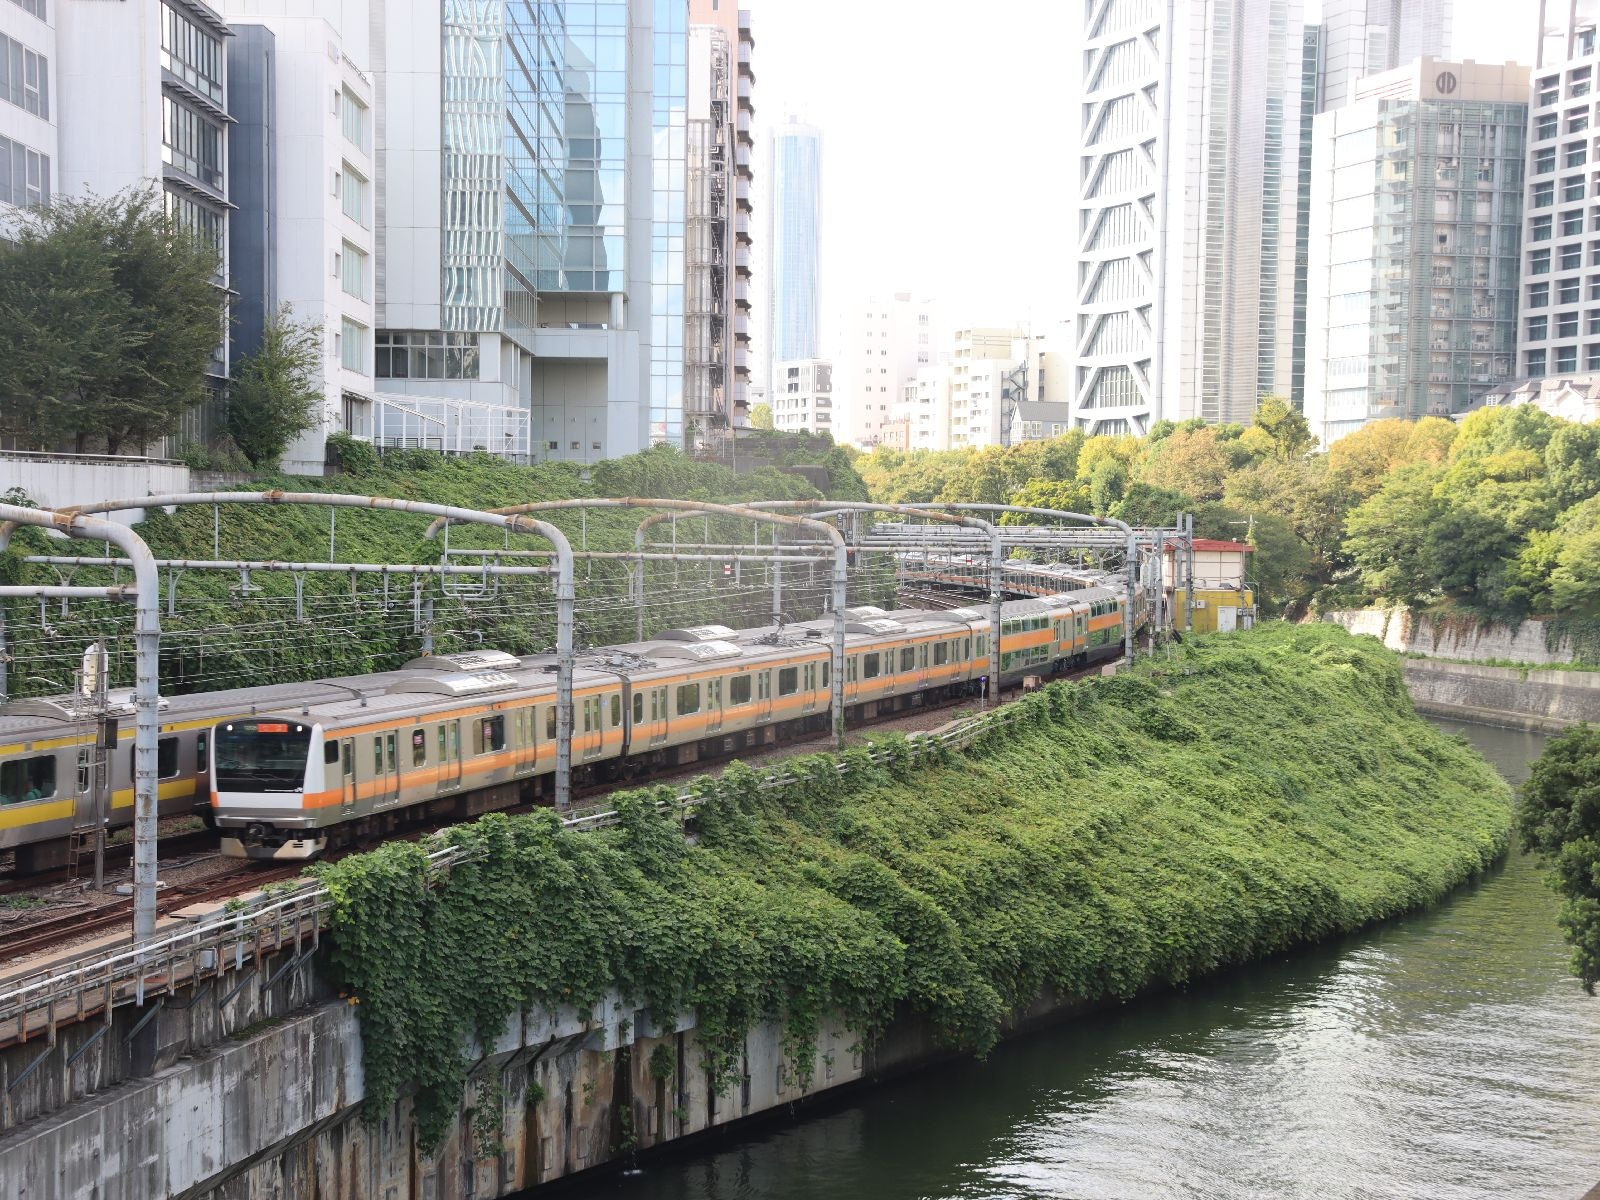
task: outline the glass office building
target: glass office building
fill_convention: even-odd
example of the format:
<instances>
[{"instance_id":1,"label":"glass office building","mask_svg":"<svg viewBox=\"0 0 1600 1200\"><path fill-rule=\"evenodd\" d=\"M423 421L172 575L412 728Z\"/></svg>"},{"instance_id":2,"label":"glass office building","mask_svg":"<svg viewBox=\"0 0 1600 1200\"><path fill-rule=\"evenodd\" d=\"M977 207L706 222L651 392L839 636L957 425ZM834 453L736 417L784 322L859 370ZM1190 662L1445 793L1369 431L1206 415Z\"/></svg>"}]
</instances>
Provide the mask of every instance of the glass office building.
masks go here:
<instances>
[{"instance_id":1,"label":"glass office building","mask_svg":"<svg viewBox=\"0 0 1600 1200\"><path fill-rule=\"evenodd\" d=\"M771 369L778 363L819 357L819 272L821 132L792 118L773 132L771 148L772 181L769 191L769 272L768 319L769 397L777 395Z\"/></svg>"},{"instance_id":2,"label":"glass office building","mask_svg":"<svg viewBox=\"0 0 1600 1200\"><path fill-rule=\"evenodd\" d=\"M1358 82L1355 101L1316 117L1309 260L1306 414L1314 434L1327 446L1375 418L1454 414L1513 372L1529 69L1422 59L1411 66Z\"/></svg>"}]
</instances>

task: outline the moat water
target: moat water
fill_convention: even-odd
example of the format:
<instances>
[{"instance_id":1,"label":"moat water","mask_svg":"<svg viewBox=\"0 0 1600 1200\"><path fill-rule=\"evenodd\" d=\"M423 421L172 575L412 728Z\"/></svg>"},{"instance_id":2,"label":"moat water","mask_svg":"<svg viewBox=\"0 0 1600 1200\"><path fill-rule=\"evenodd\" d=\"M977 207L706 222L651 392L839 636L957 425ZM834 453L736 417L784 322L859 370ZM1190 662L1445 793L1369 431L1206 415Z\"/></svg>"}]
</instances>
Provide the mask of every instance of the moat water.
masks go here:
<instances>
[{"instance_id":1,"label":"moat water","mask_svg":"<svg viewBox=\"0 0 1600 1200\"><path fill-rule=\"evenodd\" d=\"M1555 922L1558 904L1532 860L1515 854L1502 868L1428 913L1007 1043L983 1063L959 1061L867 1090L791 1123L765 1125L743 1140L593 1185L593 1191L635 1200L908 1200L926 1198L1138 1197L1560 1198L1575 1200L1600 1180L1600 999L1588 998L1566 971L1567 954ZM1468 738L1514 783L1543 746L1542 736L1440 721Z\"/></svg>"}]
</instances>

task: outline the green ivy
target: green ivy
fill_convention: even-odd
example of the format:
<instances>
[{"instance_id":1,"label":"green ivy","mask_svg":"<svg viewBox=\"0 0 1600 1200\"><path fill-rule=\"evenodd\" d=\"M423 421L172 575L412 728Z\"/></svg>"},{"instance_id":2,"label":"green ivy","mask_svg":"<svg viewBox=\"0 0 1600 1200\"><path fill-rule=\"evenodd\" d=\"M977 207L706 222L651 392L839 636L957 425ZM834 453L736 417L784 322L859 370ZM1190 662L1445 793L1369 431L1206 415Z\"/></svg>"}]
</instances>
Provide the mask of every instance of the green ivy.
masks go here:
<instances>
[{"instance_id":1,"label":"green ivy","mask_svg":"<svg viewBox=\"0 0 1600 1200\"><path fill-rule=\"evenodd\" d=\"M850 750L845 778L830 754L786 760L793 784L764 792L758 773L741 764L700 782L692 845L658 805L659 787L616 797L619 825L599 832L570 833L549 813L489 816L434 840L473 849L473 859L433 881L425 865L429 846L404 843L314 868L334 896L332 959L341 985L359 1006L369 1102L379 1112L413 1086L422 1142L433 1146L456 1117L466 1080L468 1035L487 1045L518 1006L592 1005L611 986L647 1005L660 1020L694 1008L705 1069L722 1082L737 1068L742 1037L756 1021L780 1021L792 1074L809 1087L815 1036L824 1017L838 1013L866 1046L899 1014L924 1017L947 1046L985 1053L1016 1010L1048 990L1070 998L1125 997L1366 925L1434 901L1499 858L1508 844L1508 789L1478 755L1414 715L1393 653L1333 626L1268 626L1245 638L1194 638L1169 658L1108 680L1053 685L1014 704L1015 719L968 750L917 759L903 739L889 739L881 766ZM671 1074L670 1052L649 1059L652 1076Z\"/></svg>"}]
</instances>

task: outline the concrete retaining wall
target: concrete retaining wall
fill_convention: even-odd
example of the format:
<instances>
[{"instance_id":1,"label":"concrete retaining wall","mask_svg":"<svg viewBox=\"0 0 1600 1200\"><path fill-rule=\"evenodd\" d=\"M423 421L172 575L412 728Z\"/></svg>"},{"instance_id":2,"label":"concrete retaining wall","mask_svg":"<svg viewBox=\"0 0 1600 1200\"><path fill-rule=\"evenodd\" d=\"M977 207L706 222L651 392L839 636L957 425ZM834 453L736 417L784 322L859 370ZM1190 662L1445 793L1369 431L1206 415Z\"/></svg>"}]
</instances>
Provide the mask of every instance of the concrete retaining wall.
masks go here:
<instances>
[{"instance_id":1,"label":"concrete retaining wall","mask_svg":"<svg viewBox=\"0 0 1600 1200\"><path fill-rule=\"evenodd\" d=\"M1403 668L1405 680L1418 711L1490 724L1541 731L1557 731L1582 721L1600 723L1600 673L1556 670L1530 671L1473 664L1407 659Z\"/></svg>"},{"instance_id":2,"label":"concrete retaining wall","mask_svg":"<svg viewBox=\"0 0 1600 1200\"><path fill-rule=\"evenodd\" d=\"M179 461L121 458L110 456L66 456L0 453L0 494L18 487L38 506L47 509L57 505L81 504L99 499L115 499L190 491L190 469ZM143 518L142 509L107 515L114 520L131 524Z\"/></svg>"},{"instance_id":3,"label":"concrete retaining wall","mask_svg":"<svg viewBox=\"0 0 1600 1200\"><path fill-rule=\"evenodd\" d=\"M1552 646L1546 639L1546 620L1532 619L1512 625L1497 623L1477 625L1469 620L1445 620L1399 608L1332 611L1322 614L1323 620L1339 624L1351 632L1377 637L1399 653L1481 662L1494 661L1547 665L1574 661L1576 654L1569 638L1559 637Z\"/></svg>"},{"instance_id":4,"label":"concrete retaining wall","mask_svg":"<svg viewBox=\"0 0 1600 1200\"><path fill-rule=\"evenodd\" d=\"M178 997L131 1042L141 1052L130 1060L126 1029L139 1015L126 1009L110 1034L94 1042L97 1023L68 1028L42 1068L21 1081L8 1132L0 1137L0 1195L7 1200L266 1200L315 1195L322 1200L465 1200L508 1195L805 1102L825 1093L929 1062L943 1054L925 1021L903 1018L870 1050L839 1021L826 1022L812 1048L810 1083L804 1087L784 1052L782 1027L764 1023L746 1035L740 1078L713 1095L690 1012L659 1026L647 1011L612 993L590 1008L516 1013L472 1072L456 1120L432 1155L421 1152L409 1099L367 1121L357 1010L324 998L224 1037L214 1020L232 1009L204 990L197 999ZM1013 1032L1084 1011L1090 1006L1046 996L1014 1016ZM46 1046L29 1043L6 1050L0 1084L13 1080ZM652 1058L659 1046L669 1047L672 1070L663 1079L651 1073ZM255 988L242 989L252 1012L264 1011ZM79 1067L65 1060L83 1049Z\"/></svg>"}]
</instances>

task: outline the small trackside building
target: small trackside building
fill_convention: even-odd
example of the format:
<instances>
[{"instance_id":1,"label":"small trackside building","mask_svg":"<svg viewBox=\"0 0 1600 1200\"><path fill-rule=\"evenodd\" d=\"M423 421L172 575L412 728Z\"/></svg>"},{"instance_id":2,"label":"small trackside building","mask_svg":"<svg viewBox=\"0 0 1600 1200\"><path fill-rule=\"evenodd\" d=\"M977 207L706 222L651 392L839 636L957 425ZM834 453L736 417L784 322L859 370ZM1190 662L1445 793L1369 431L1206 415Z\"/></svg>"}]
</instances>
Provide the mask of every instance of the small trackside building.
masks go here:
<instances>
[{"instance_id":1,"label":"small trackside building","mask_svg":"<svg viewBox=\"0 0 1600 1200\"><path fill-rule=\"evenodd\" d=\"M1188 602L1186 565L1172 545L1166 547L1163 574L1171 596L1175 627L1182 631L1223 632L1252 627L1256 613L1253 587L1249 579L1249 556L1256 548L1247 543L1196 537L1193 542L1193 567L1194 589L1192 613Z\"/></svg>"}]
</instances>

